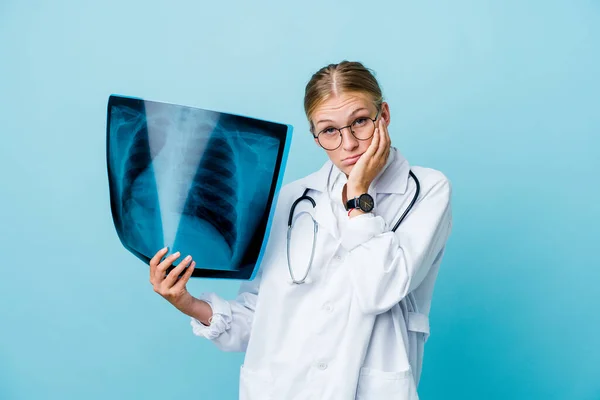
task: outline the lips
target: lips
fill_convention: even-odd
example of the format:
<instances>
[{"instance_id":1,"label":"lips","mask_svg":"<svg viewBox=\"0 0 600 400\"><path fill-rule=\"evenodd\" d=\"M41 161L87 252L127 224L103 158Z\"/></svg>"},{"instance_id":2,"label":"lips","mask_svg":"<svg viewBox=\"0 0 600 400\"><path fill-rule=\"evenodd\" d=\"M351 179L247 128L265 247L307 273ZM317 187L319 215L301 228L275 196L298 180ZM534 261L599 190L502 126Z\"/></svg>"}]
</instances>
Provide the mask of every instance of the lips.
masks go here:
<instances>
[{"instance_id":1,"label":"lips","mask_svg":"<svg viewBox=\"0 0 600 400\"><path fill-rule=\"evenodd\" d=\"M356 163L362 154L359 154L359 155L348 157L342 160L342 164L347 165L352 165Z\"/></svg>"}]
</instances>

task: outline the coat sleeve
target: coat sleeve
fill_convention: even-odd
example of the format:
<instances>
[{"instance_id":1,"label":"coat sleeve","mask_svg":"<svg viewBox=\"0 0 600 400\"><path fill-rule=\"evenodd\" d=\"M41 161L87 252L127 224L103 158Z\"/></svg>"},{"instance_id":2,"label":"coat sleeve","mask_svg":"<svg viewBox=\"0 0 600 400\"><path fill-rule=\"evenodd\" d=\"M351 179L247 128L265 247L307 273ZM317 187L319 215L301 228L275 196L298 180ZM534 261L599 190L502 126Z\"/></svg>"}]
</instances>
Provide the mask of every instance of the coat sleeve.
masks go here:
<instances>
[{"instance_id":1,"label":"coat sleeve","mask_svg":"<svg viewBox=\"0 0 600 400\"><path fill-rule=\"evenodd\" d=\"M384 232L385 222L382 217L369 214L357 216L349 220L341 237L341 246L349 252L346 262L350 271L351 281L358 304L365 314L380 314L389 310L422 282L436 259L443 251L451 230L452 221L451 212L451 184L442 174L442 179L437 180L435 184L425 192L415 204L413 209L395 232L390 231Z\"/></svg>"},{"instance_id":2,"label":"coat sleeve","mask_svg":"<svg viewBox=\"0 0 600 400\"><path fill-rule=\"evenodd\" d=\"M207 293L202 293L198 298L205 301L211 306L213 313L211 320L211 324L207 326L195 318L191 317L191 325L194 334L209 339L220 349L224 351L239 352L245 352L249 341L261 277L261 270L259 270L256 277L251 281L244 281L240 286L237 297L233 300L226 300L215 293L211 292Z\"/></svg>"}]
</instances>

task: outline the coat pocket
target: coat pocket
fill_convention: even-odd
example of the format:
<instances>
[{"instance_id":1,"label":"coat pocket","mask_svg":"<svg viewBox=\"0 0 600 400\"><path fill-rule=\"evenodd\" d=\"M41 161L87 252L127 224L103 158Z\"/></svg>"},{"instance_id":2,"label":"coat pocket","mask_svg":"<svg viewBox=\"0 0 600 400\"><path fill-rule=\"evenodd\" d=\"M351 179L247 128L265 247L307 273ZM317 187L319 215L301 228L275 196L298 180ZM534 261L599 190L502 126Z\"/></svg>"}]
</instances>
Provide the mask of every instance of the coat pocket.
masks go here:
<instances>
[{"instance_id":1,"label":"coat pocket","mask_svg":"<svg viewBox=\"0 0 600 400\"><path fill-rule=\"evenodd\" d=\"M257 371L249 368L244 365L242 365L240 369L239 400L267 400L272 399L272 379L270 375L267 371Z\"/></svg>"},{"instance_id":2,"label":"coat pocket","mask_svg":"<svg viewBox=\"0 0 600 400\"><path fill-rule=\"evenodd\" d=\"M380 400L385 399L418 400L418 396L416 390L412 373L410 369L404 371L392 372L363 367L360 372L357 389L356 400Z\"/></svg>"}]
</instances>

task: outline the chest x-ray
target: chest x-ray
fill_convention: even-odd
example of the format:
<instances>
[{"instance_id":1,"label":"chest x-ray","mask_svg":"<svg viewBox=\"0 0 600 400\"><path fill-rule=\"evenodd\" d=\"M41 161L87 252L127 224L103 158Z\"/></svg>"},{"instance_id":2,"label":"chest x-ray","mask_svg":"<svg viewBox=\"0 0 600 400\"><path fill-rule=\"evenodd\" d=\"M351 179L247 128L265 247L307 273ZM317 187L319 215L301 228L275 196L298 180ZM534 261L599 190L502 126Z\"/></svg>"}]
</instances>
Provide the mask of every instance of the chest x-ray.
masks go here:
<instances>
[{"instance_id":1,"label":"chest x-ray","mask_svg":"<svg viewBox=\"0 0 600 400\"><path fill-rule=\"evenodd\" d=\"M181 256L175 265L189 253L196 262L193 276L238 279L252 279L259 264L265 247L289 149L292 126L240 116L184 106L113 95L109 97L107 121L107 161L112 217L119 238L124 247L147 264L155 253L164 246L169 246L169 254L180 251Z\"/></svg>"}]
</instances>

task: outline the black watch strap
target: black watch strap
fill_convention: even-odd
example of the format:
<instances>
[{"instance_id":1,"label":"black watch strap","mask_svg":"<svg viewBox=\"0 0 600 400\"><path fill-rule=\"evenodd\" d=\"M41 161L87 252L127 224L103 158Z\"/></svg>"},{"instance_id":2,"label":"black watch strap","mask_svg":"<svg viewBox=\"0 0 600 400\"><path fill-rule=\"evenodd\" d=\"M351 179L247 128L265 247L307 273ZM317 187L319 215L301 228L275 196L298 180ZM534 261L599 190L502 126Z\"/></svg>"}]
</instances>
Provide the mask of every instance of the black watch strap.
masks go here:
<instances>
[{"instance_id":1,"label":"black watch strap","mask_svg":"<svg viewBox=\"0 0 600 400\"><path fill-rule=\"evenodd\" d=\"M372 212L374 205L373 199L368 193L364 193L357 197L351 199L346 202L346 209L347 211L354 208L359 209L364 212Z\"/></svg>"},{"instance_id":2,"label":"black watch strap","mask_svg":"<svg viewBox=\"0 0 600 400\"><path fill-rule=\"evenodd\" d=\"M354 198L349 200L346 202L346 211L348 211L351 209L358 208L358 198Z\"/></svg>"}]
</instances>

